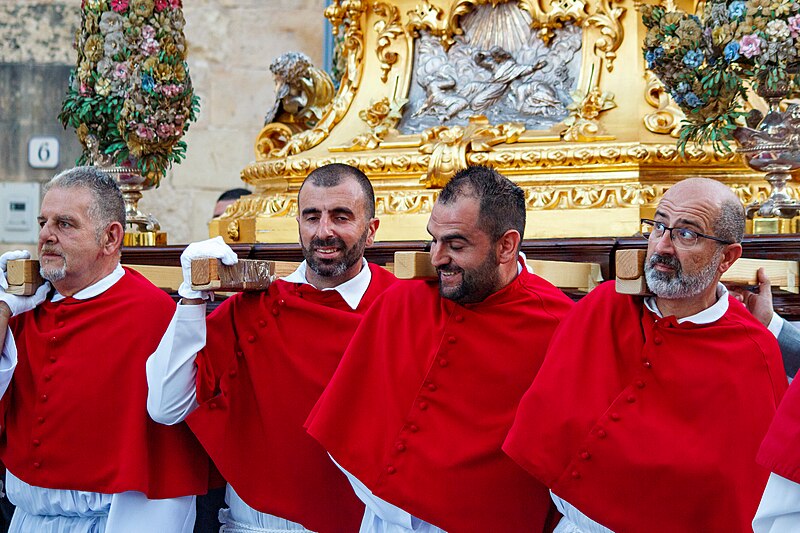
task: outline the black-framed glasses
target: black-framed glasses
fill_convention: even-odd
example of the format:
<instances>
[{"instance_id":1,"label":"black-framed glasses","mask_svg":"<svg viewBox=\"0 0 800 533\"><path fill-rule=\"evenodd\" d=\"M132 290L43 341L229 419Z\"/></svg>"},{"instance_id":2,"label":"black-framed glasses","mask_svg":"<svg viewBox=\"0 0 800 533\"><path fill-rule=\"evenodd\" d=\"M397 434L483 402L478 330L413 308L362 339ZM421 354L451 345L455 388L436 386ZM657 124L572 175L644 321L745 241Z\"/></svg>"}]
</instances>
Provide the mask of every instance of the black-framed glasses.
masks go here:
<instances>
[{"instance_id":1,"label":"black-framed glasses","mask_svg":"<svg viewBox=\"0 0 800 533\"><path fill-rule=\"evenodd\" d=\"M642 236L646 239L659 240L666 232L670 232L670 238L674 246L685 249L693 248L697 243L700 237L707 239L726 245L734 244L733 242L727 241L714 236L706 235L687 228L673 227L668 227L664 223L648 219L641 219Z\"/></svg>"}]
</instances>

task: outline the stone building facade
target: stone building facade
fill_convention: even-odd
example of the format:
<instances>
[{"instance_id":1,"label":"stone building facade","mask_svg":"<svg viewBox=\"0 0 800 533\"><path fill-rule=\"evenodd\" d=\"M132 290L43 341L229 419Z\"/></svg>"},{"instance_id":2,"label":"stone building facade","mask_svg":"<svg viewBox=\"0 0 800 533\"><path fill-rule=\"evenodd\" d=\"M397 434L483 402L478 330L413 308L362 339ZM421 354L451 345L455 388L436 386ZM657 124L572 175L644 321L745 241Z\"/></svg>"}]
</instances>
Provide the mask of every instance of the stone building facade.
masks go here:
<instances>
[{"instance_id":1,"label":"stone building facade","mask_svg":"<svg viewBox=\"0 0 800 533\"><path fill-rule=\"evenodd\" d=\"M186 160L168 172L159 189L145 193L139 208L155 215L169 235L169 244L179 244L205 238L214 202L222 191L243 185L239 177L240 171L254 159L253 144L263 122L263 116L274 100L273 81L269 66L274 57L291 50L303 51L319 66L323 62L325 0L184 0L185 32L189 48L188 60L191 76L202 105L198 121L191 126L185 138L188 147ZM22 156L27 154L26 124L47 119L57 123L58 97L66 87L65 77L76 58L71 42L80 17L80 0L9 0L0 2L0 69L7 73L0 79L0 127L6 130L5 141L0 131L0 181L46 181L56 170L32 170ZM61 131L62 153L60 169L70 167L79 148L73 133ZM45 117L8 116L14 112L28 115L24 101L49 99L54 115ZM26 91L34 91L28 95L18 95L19 72L29 72ZM12 137L9 124L14 124L17 129ZM0 244L0 251L14 246Z\"/></svg>"}]
</instances>

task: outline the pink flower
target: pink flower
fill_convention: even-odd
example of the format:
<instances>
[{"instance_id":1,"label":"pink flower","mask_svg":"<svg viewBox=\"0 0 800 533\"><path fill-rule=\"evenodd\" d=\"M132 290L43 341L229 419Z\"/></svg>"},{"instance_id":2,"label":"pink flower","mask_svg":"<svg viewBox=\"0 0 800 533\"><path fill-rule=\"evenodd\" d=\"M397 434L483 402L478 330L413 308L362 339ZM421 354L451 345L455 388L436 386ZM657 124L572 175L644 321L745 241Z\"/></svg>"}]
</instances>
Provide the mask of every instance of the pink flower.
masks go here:
<instances>
[{"instance_id":1,"label":"pink flower","mask_svg":"<svg viewBox=\"0 0 800 533\"><path fill-rule=\"evenodd\" d=\"M163 123L158 126L157 130L159 138L166 138L171 137L175 135L175 128L171 124Z\"/></svg>"},{"instance_id":2,"label":"pink flower","mask_svg":"<svg viewBox=\"0 0 800 533\"><path fill-rule=\"evenodd\" d=\"M113 10L120 13L125 12L128 8L129 4L129 0L111 0L111 6Z\"/></svg>"},{"instance_id":3,"label":"pink flower","mask_svg":"<svg viewBox=\"0 0 800 533\"><path fill-rule=\"evenodd\" d=\"M800 33L800 14L792 16L787 20L790 32L793 37L797 37Z\"/></svg>"},{"instance_id":4,"label":"pink flower","mask_svg":"<svg viewBox=\"0 0 800 533\"><path fill-rule=\"evenodd\" d=\"M84 96L89 95L91 92L91 88L86 84L82 81L81 80L79 89L79 93Z\"/></svg>"},{"instance_id":5,"label":"pink flower","mask_svg":"<svg viewBox=\"0 0 800 533\"><path fill-rule=\"evenodd\" d=\"M181 0L168 0L171 8L176 9L181 8L182 6Z\"/></svg>"},{"instance_id":6,"label":"pink flower","mask_svg":"<svg viewBox=\"0 0 800 533\"><path fill-rule=\"evenodd\" d=\"M160 48L159 43L154 39L147 39L142 42L141 47L142 52L146 55L150 56L154 56L159 52Z\"/></svg>"},{"instance_id":7,"label":"pink flower","mask_svg":"<svg viewBox=\"0 0 800 533\"><path fill-rule=\"evenodd\" d=\"M150 25L145 25L142 27L141 34L144 40L145 39L153 39L155 36L156 32L154 28Z\"/></svg>"},{"instance_id":8,"label":"pink flower","mask_svg":"<svg viewBox=\"0 0 800 533\"><path fill-rule=\"evenodd\" d=\"M155 10L156 12L160 12L167 8L168 6L168 1L166 0L155 0Z\"/></svg>"},{"instance_id":9,"label":"pink flower","mask_svg":"<svg viewBox=\"0 0 800 533\"><path fill-rule=\"evenodd\" d=\"M761 54L762 39L758 36L754 34L749 34L742 37L740 43L740 54L748 58L751 58Z\"/></svg>"},{"instance_id":10,"label":"pink flower","mask_svg":"<svg viewBox=\"0 0 800 533\"><path fill-rule=\"evenodd\" d=\"M120 62L115 65L113 73L113 78L124 81L128 77L127 64Z\"/></svg>"},{"instance_id":11,"label":"pink flower","mask_svg":"<svg viewBox=\"0 0 800 533\"><path fill-rule=\"evenodd\" d=\"M143 124L137 124L136 127L136 135L142 139L151 140L155 137L155 132L150 128Z\"/></svg>"}]
</instances>

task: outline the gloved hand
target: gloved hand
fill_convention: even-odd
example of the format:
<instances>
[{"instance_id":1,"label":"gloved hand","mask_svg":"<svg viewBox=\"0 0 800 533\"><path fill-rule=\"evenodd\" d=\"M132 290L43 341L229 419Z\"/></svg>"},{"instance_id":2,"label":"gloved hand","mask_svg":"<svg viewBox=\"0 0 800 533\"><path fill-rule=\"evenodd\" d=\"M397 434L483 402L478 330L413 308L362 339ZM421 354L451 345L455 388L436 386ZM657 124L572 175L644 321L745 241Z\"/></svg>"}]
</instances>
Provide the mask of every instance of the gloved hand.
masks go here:
<instances>
[{"instance_id":1,"label":"gloved hand","mask_svg":"<svg viewBox=\"0 0 800 533\"><path fill-rule=\"evenodd\" d=\"M30 258L30 253L26 251L11 251L0 255L0 300L6 303L10 309L12 316L20 314L33 309L45 300L50 288L49 282L44 283L32 296L18 296L9 294L5 292L8 287L8 283L6 277L7 265L8 261L19 259L26 259Z\"/></svg>"},{"instance_id":2,"label":"gloved hand","mask_svg":"<svg viewBox=\"0 0 800 533\"><path fill-rule=\"evenodd\" d=\"M220 235L215 238L193 243L187 246L180 258L183 276L183 281L178 290L179 295L184 298L191 299L208 299L210 296L210 291L196 291L191 288L191 262L193 259L208 258L216 258L221 260L224 265L232 265L238 263L238 258L235 252L226 244Z\"/></svg>"}]
</instances>

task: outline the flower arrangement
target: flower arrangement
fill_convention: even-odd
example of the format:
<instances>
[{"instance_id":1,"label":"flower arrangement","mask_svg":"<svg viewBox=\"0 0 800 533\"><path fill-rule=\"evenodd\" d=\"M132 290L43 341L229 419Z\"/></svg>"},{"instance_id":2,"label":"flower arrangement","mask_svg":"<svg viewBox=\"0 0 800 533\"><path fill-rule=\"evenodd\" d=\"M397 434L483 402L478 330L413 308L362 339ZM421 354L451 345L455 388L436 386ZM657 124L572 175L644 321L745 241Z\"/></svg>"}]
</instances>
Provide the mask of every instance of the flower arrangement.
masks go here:
<instances>
[{"instance_id":1,"label":"flower arrangement","mask_svg":"<svg viewBox=\"0 0 800 533\"><path fill-rule=\"evenodd\" d=\"M70 82L59 117L64 125L74 128L85 150L77 162L134 167L156 186L169 167L185 157L186 144L180 140L199 110L199 101L194 94L186 62L186 46L183 30L185 23L181 9L181 0L81 0L81 25L76 35L75 43L78 53L77 67L71 73Z\"/></svg>"},{"instance_id":2,"label":"flower arrangement","mask_svg":"<svg viewBox=\"0 0 800 533\"><path fill-rule=\"evenodd\" d=\"M797 75L800 58L800 4L783 0L712 0L706 3L702 18L679 11L668 11L663 6L646 5L641 8L643 23L648 30L643 49L648 68L654 72L686 115L679 142L681 149L691 140L700 144L710 142L717 151L730 152L728 141L746 113L744 106L749 88L765 97L784 96L800 91L800 79Z\"/></svg>"}]
</instances>

